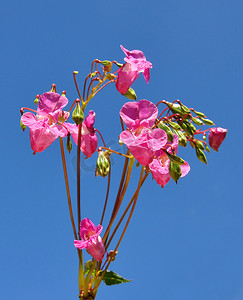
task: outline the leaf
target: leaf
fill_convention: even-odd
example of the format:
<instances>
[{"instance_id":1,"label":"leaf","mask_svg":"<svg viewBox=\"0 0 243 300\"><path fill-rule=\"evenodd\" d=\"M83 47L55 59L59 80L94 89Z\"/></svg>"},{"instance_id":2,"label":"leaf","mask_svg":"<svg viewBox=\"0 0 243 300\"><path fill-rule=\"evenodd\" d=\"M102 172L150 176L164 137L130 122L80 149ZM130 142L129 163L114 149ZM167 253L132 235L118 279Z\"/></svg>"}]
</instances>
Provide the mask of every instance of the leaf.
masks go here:
<instances>
[{"instance_id":1,"label":"leaf","mask_svg":"<svg viewBox=\"0 0 243 300\"><path fill-rule=\"evenodd\" d=\"M119 284L122 283L129 282L132 280L128 280L122 277L116 273L112 271L107 270L102 280L103 280L105 284L110 286L111 285ZM103 272L101 272L100 276L101 276Z\"/></svg>"}]
</instances>

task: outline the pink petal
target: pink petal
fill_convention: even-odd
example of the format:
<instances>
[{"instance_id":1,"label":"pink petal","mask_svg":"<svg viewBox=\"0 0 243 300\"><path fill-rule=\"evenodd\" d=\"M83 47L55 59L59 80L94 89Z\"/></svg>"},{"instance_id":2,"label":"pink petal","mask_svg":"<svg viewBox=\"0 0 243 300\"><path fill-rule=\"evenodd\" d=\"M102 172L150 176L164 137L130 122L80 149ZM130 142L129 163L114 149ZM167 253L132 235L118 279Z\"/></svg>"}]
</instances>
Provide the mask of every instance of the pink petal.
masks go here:
<instances>
[{"instance_id":1,"label":"pink petal","mask_svg":"<svg viewBox=\"0 0 243 300\"><path fill-rule=\"evenodd\" d=\"M216 151L218 151L218 150L220 146L224 140L226 136L228 130L220 127L216 128L212 128L210 129L209 138L209 144L212 149Z\"/></svg>"},{"instance_id":2,"label":"pink petal","mask_svg":"<svg viewBox=\"0 0 243 300\"><path fill-rule=\"evenodd\" d=\"M87 252L95 259L98 261L102 261L103 258L105 254L105 248L101 237L99 236L94 240L92 240L92 244L86 248Z\"/></svg>"},{"instance_id":3,"label":"pink petal","mask_svg":"<svg viewBox=\"0 0 243 300\"><path fill-rule=\"evenodd\" d=\"M56 111L59 111L67 105L68 101L67 97L61 96L57 93L50 92L46 92L40 96L37 110L37 114L43 116L45 116Z\"/></svg>"},{"instance_id":4,"label":"pink petal","mask_svg":"<svg viewBox=\"0 0 243 300\"><path fill-rule=\"evenodd\" d=\"M133 83L139 76L139 72L135 71L132 71L129 64L125 64L124 66L119 69L118 74L116 81L116 87L119 92L123 95L127 92Z\"/></svg>"},{"instance_id":5,"label":"pink petal","mask_svg":"<svg viewBox=\"0 0 243 300\"><path fill-rule=\"evenodd\" d=\"M23 114L21 118L23 124L29 127L29 128L34 127L35 127L35 126L38 121L36 117L33 113L27 112Z\"/></svg>"},{"instance_id":6,"label":"pink petal","mask_svg":"<svg viewBox=\"0 0 243 300\"><path fill-rule=\"evenodd\" d=\"M170 177L169 168L169 160L168 160L162 165L159 159L155 159L149 164L149 168L151 172L153 177L156 181L157 183L163 187L169 182L171 175Z\"/></svg>"}]
</instances>

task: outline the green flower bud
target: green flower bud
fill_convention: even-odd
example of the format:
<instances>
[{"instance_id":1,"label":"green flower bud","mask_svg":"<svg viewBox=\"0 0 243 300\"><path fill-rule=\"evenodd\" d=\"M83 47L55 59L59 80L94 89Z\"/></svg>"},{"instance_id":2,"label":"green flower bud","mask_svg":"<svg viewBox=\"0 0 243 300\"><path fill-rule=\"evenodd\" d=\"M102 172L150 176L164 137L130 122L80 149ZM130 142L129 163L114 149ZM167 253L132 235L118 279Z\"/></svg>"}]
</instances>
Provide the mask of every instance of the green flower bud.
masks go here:
<instances>
[{"instance_id":1,"label":"green flower bud","mask_svg":"<svg viewBox=\"0 0 243 300\"><path fill-rule=\"evenodd\" d=\"M72 145L70 135L70 133L68 133L67 137L66 148L67 146L67 151L70 153L72 149Z\"/></svg>"},{"instance_id":2,"label":"green flower bud","mask_svg":"<svg viewBox=\"0 0 243 300\"><path fill-rule=\"evenodd\" d=\"M21 118L20 119L20 126L23 131L25 131L25 130L27 126L23 124Z\"/></svg>"},{"instance_id":3,"label":"green flower bud","mask_svg":"<svg viewBox=\"0 0 243 300\"><path fill-rule=\"evenodd\" d=\"M101 175L99 176L105 177L107 176L110 170L110 165L109 158L108 160L103 151L99 151L99 155L97 160L96 169L96 176Z\"/></svg>"},{"instance_id":4,"label":"green flower bud","mask_svg":"<svg viewBox=\"0 0 243 300\"><path fill-rule=\"evenodd\" d=\"M160 122L157 124L158 128L159 128L165 131L167 135L168 140L169 142L173 142L173 134L171 130L167 125L162 122Z\"/></svg>"},{"instance_id":5,"label":"green flower bud","mask_svg":"<svg viewBox=\"0 0 243 300\"><path fill-rule=\"evenodd\" d=\"M199 160L204 163L207 164L207 160L206 156L202 150L197 147L196 148L196 154Z\"/></svg>"},{"instance_id":6,"label":"green flower bud","mask_svg":"<svg viewBox=\"0 0 243 300\"><path fill-rule=\"evenodd\" d=\"M129 88L129 90L123 95L125 96L129 99L134 100L138 99L137 98L135 91L131 88Z\"/></svg>"},{"instance_id":7,"label":"green flower bud","mask_svg":"<svg viewBox=\"0 0 243 300\"><path fill-rule=\"evenodd\" d=\"M185 162L183 159L175 155L173 155L168 152L166 152L166 154L170 160L172 162L178 165L183 165Z\"/></svg>"},{"instance_id":8,"label":"green flower bud","mask_svg":"<svg viewBox=\"0 0 243 300\"><path fill-rule=\"evenodd\" d=\"M186 120L184 120L183 123L180 124L181 126L187 134L193 136L196 131L196 130L195 126Z\"/></svg>"},{"instance_id":9,"label":"green flower bud","mask_svg":"<svg viewBox=\"0 0 243 300\"><path fill-rule=\"evenodd\" d=\"M183 132L179 130L180 131L174 130L172 131L178 136L179 140L179 145L183 147L186 147L187 145L187 139Z\"/></svg>"},{"instance_id":10,"label":"green flower bud","mask_svg":"<svg viewBox=\"0 0 243 300\"><path fill-rule=\"evenodd\" d=\"M182 174L181 169L181 167L177 164L176 164L171 161L170 162L169 167L169 171L170 175L175 182L177 183L177 182L180 178Z\"/></svg>"},{"instance_id":11,"label":"green flower bud","mask_svg":"<svg viewBox=\"0 0 243 300\"><path fill-rule=\"evenodd\" d=\"M191 147L195 149L196 147L196 145L194 141L190 141L190 143Z\"/></svg>"},{"instance_id":12,"label":"green flower bud","mask_svg":"<svg viewBox=\"0 0 243 300\"><path fill-rule=\"evenodd\" d=\"M100 61L101 64L105 66L107 66L111 64L111 61L107 60L103 60L105 61Z\"/></svg>"},{"instance_id":13,"label":"green flower bud","mask_svg":"<svg viewBox=\"0 0 243 300\"><path fill-rule=\"evenodd\" d=\"M172 129L179 130L181 129L180 125L174 122L170 121L168 121L168 123Z\"/></svg>"},{"instance_id":14,"label":"green flower bud","mask_svg":"<svg viewBox=\"0 0 243 300\"><path fill-rule=\"evenodd\" d=\"M213 121L209 119L203 118L201 116L201 120L207 125L215 125Z\"/></svg>"},{"instance_id":15,"label":"green flower bud","mask_svg":"<svg viewBox=\"0 0 243 300\"><path fill-rule=\"evenodd\" d=\"M206 145L205 144L205 148L207 152L210 152L210 148Z\"/></svg>"},{"instance_id":16,"label":"green flower bud","mask_svg":"<svg viewBox=\"0 0 243 300\"><path fill-rule=\"evenodd\" d=\"M207 138L205 132L203 135L203 140L206 140Z\"/></svg>"},{"instance_id":17,"label":"green flower bud","mask_svg":"<svg viewBox=\"0 0 243 300\"><path fill-rule=\"evenodd\" d=\"M77 99L76 102L76 106L72 114L72 118L74 122L78 125L81 124L84 118L84 114L82 108L81 108L79 99Z\"/></svg>"}]
</instances>

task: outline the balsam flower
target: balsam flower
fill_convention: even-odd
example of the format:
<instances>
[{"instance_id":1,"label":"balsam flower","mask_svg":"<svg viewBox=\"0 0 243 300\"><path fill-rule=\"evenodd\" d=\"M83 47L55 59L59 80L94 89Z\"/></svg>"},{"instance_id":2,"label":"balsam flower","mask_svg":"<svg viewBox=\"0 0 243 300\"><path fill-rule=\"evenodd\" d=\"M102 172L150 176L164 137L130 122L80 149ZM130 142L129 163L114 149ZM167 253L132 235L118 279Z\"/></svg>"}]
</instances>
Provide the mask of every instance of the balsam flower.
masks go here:
<instances>
[{"instance_id":1,"label":"balsam flower","mask_svg":"<svg viewBox=\"0 0 243 300\"><path fill-rule=\"evenodd\" d=\"M216 128L211 128L209 134L209 144L213 150L218 151L218 150L220 146L224 140L226 136L228 130L220 127Z\"/></svg>"},{"instance_id":2,"label":"balsam flower","mask_svg":"<svg viewBox=\"0 0 243 300\"><path fill-rule=\"evenodd\" d=\"M175 154L177 153L178 145L179 141L178 136L174 134L173 141L173 143L168 143L166 147L157 152L155 157L151 163L149 164L149 168L151 172L153 177L156 181L162 187L164 187L169 181L171 177L170 175L169 168L170 161L167 155L166 154L165 150L170 153L172 153L172 149ZM188 174L189 170L190 172L190 167L186 160L184 164L180 166L181 168L181 173L182 173L181 177L183 177Z\"/></svg>"},{"instance_id":3,"label":"balsam flower","mask_svg":"<svg viewBox=\"0 0 243 300\"><path fill-rule=\"evenodd\" d=\"M139 77L139 73L143 73L145 79L148 84L150 77L150 73L149 69L152 68L152 64L148 61L146 59L142 51L138 50L129 51L121 45L121 49L122 49L126 56L124 59L126 63L119 70L116 82L116 86L118 91L122 94L125 94L129 89L135 80Z\"/></svg>"},{"instance_id":4,"label":"balsam flower","mask_svg":"<svg viewBox=\"0 0 243 300\"><path fill-rule=\"evenodd\" d=\"M57 93L52 92L48 92L41 95L39 99L37 110L37 114L35 115L29 112L23 114L21 118L22 123L30 128L30 135L31 147L34 153L41 152L51 145L57 137L64 137L67 135L67 131L61 124L57 124L59 117L68 116L61 110L68 104L68 100L65 96L61 96Z\"/></svg>"},{"instance_id":5,"label":"balsam flower","mask_svg":"<svg viewBox=\"0 0 243 300\"><path fill-rule=\"evenodd\" d=\"M98 143L98 139L93 126L95 121L95 115L94 111L90 110L88 115L85 119L82 124L81 135L81 146L80 148L86 157L89 157L96 151ZM71 134L73 139L76 144L78 144L78 125L74 124L67 123L66 126Z\"/></svg>"},{"instance_id":6,"label":"balsam flower","mask_svg":"<svg viewBox=\"0 0 243 300\"><path fill-rule=\"evenodd\" d=\"M82 240L75 240L74 242L74 246L79 249L86 249L86 250L92 257L98 261L102 261L103 258L105 253L105 248L101 236L100 238L100 234L103 228L101 225L95 226L90 219L86 218L80 222L80 236Z\"/></svg>"}]
</instances>

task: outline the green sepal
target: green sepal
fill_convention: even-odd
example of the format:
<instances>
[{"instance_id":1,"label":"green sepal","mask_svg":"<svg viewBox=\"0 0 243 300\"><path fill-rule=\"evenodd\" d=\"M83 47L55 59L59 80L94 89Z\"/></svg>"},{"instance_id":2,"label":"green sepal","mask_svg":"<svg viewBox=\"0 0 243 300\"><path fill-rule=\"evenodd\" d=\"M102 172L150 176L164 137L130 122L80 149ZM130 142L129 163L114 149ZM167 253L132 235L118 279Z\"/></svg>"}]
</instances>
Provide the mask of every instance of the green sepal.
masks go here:
<instances>
[{"instance_id":1,"label":"green sepal","mask_svg":"<svg viewBox=\"0 0 243 300\"><path fill-rule=\"evenodd\" d=\"M168 152L166 152L166 154L172 163L173 162L175 164L179 165L183 165L185 162L183 159L175 155L173 155Z\"/></svg>"},{"instance_id":2,"label":"green sepal","mask_svg":"<svg viewBox=\"0 0 243 300\"><path fill-rule=\"evenodd\" d=\"M182 174L181 169L181 167L177 164L176 164L171 161L170 162L169 167L169 171L170 175L175 182L177 183L177 182L180 178Z\"/></svg>"},{"instance_id":3,"label":"green sepal","mask_svg":"<svg viewBox=\"0 0 243 300\"><path fill-rule=\"evenodd\" d=\"M135 91L131 88L129 88L129 90L123 95L125 96L129 99L132 100L136 100L137 98Z\"/></svg>"},{"instance_id":4,"label":"green sepal","mask_svg":"<svg viewBox=\"0 0 243 300\"><path fill-rule=\"evenodd\" d=\"M132 280L128 280L122 277L116 273L112 271L107 270L102 280L103 280L105 284L109 286L112 285L124 283L129 282ZM102 272L101 271L100 276L104 273Z\"/></svg>"}]
</instances>

